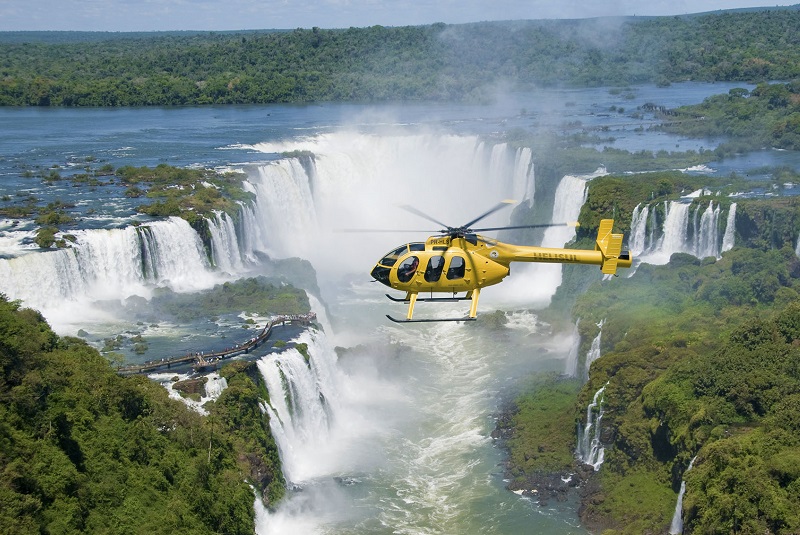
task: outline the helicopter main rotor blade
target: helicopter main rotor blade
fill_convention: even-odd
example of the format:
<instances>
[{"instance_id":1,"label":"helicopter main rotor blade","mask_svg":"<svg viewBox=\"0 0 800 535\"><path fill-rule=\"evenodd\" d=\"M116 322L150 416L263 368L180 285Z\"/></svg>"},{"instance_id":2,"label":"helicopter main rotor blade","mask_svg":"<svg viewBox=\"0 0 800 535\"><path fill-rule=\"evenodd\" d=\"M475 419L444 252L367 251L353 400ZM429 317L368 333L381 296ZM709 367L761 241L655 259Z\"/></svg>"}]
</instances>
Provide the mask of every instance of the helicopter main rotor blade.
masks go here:
<instances>
[{"instance_id":1,"label":"helicopter main rotor blade","mask_svg":"<svg viewBox=\"0 0 800 535\"><path fill-rule=\"evenodd\" d=\"M501 230L522 229L541 228L545 228L563 226L568 226L577 227L579 226L578 222L567 222L563 223L536 224L528 225L517 225L513 226L493 227L482 228L474 229L470 229L475 232L479 232Z\"/></svg>"},{"instance_id":2,"label":"helicopter main rotor blade","mask_svg":"<svg viewBox=\"0 0 800 535\"><path fill-rule=\"evenodd\" d=\"M348 228L343 229L335 229L334 232L349 233L425 233L429 234L436 233L440 233L439 229L435 230L425 229L426 230L414 229L368 229Z\"/></svg>"},{"instance_id":3,"label":"helicopter main rotor blade","mask_svg":"<svg viewBox=\"0 0 800 535\"><path fill-rule=\"evenodd\" d=\"M473 224L481 220L495 212L505 207L510 204L514 204L517 202L513 200L504 200L486 212L467 223L460 228L469 229Z\"/></svg>"},{"instance_id":4,"label":"helicopter main rotor blade","mask_svg":"<svg viewBox=\"0 0 800 535\"><path fill-rule=\"evenodd\" d=\"M451 229L451 227L437 220L412 206L408 205L402 205L399 207L411 213L419 216L430 221L439 225L444 229ZM442 232L447 232L443 230Z\"/></svg>"}]
</instances>

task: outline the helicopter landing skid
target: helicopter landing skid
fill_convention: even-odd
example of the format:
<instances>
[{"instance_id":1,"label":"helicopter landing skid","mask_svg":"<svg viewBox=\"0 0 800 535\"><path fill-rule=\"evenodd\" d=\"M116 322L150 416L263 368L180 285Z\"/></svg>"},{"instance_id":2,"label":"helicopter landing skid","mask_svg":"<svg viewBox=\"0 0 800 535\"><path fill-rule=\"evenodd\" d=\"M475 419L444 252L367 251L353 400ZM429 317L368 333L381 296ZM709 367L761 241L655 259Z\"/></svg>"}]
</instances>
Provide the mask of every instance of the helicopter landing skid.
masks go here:
<instances>
[{"instance_id":1,"label":"helicopter landing skid","mask_svg":"<svg viewBox=\"0 0 800 535\"><path fill-rule=\"evenodd\" d=\"M448 322L462 322L476 321L476 318L466 317L460 318L420 319L397 319L389 315L386 315L387 318L393 322L402 324L405 323L417 323Z\"/></svg>"},{"instance_id":2,"label":"helicopter landing skid","mask_svg":"<svg viewBox=\"0 0 800 535\"><path fill-rule=\"evenodd\" d=\"M445 297L439 298L431 297L429 298L417 298L416 302L455 302L467 300L471 300L471 297ZM409 303L409 299L405 298L400 298L394 297L388 294L385 294L390 300L396 302Z\"/></svg>"}]
</instances>

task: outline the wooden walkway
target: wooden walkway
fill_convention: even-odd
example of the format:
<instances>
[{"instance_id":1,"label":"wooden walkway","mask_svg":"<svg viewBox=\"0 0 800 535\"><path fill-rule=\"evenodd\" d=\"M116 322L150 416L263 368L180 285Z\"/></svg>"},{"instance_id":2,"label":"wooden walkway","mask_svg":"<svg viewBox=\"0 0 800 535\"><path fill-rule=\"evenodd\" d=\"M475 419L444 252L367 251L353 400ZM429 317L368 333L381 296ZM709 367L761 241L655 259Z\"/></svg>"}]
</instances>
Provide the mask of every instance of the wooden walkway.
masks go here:
<instances>
[{"instance_id":1,"label":"wooden walkway","mask_svg":"<svg viewBox=\"0 0 800 535\"><path fill-rule=\"evenodd\" d=\"M167 358L156 361L152 360L144 363L123 366L118 369L118 373L125 375L140 374L168 370L177 365L184 364L191 364L196 371L215 366L220 361L242 354L246 354L260 345L269 338L274 327L288 323L293 324L298 323L307 325L316 319L316 315L313 311L302 315L283 315L272 318L257 336L242 344L237 344L232 348L215 352L197 352L178 357Z\"/></svg>"}]
</instances>

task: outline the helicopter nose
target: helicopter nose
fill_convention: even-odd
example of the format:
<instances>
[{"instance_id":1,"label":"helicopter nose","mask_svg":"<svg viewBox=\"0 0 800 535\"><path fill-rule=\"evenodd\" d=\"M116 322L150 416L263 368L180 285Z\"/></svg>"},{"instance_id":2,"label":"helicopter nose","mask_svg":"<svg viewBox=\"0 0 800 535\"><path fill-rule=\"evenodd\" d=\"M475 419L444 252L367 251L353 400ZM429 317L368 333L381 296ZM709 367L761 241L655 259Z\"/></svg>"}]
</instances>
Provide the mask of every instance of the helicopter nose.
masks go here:
<instances>
[{"instance_id":1,"label":"helicopter nose","mask_svg":"<svg viewBox=\"0 0 800 535\"><path fill-rule=\"evenodd\" d=\"M371 272L372 277L376 280L387 286L390 286L389 279L390 268L380 265L376 265Z\"/></svg>"}]
</instances>

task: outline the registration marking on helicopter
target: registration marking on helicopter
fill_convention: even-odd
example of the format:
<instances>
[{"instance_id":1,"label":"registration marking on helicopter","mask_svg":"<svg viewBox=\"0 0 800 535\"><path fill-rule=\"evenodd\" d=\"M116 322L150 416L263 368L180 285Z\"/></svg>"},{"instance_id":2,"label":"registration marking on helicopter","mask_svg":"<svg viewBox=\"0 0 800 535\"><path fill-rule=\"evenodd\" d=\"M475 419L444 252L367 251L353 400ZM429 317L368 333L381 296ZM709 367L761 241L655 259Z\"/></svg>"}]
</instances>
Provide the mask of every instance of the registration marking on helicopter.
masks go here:
<instances>
[{"instance_id":1,"label":"registration marking on helicopter","mask_svg":"<svg viewBox=\"0 0 800 535\"><path fill-rule=\"evenodd\" d=\"M563 253L533 253L532 257L539 259L551 259L558 260L577 261L579 257L575 254Z\"/></svg>"}]
</instances>

